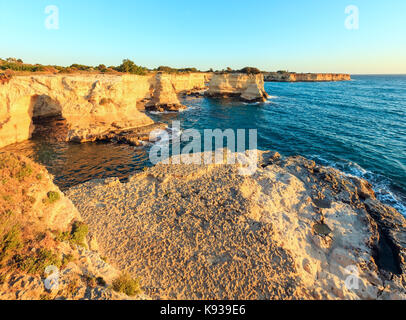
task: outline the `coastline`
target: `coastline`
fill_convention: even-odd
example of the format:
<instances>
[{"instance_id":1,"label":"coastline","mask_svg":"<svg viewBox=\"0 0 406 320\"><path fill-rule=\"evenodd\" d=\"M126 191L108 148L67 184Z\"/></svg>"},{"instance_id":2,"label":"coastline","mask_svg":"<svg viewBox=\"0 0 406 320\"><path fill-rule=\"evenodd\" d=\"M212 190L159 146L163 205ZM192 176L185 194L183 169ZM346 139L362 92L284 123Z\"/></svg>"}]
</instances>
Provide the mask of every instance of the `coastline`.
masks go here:
<instances>
[{"instance_id":1,"label":"coastline","mask_svg":"<svg viewBox=\"0 0 406 320\"><path fill-rule=\"evenodd\" d=\"M116 178L90 181L71 188L65 192L90 227L90 239L97 239L99 255L106 256L118 270L128 270L134 278L139 276L146 294L143 298L162 299L387 299L405 299L405 242L403 236L406 230L405 218L396 211L376 200L372 187L364 180L347 176L336 170L318 165L302 157L281 158L277 153L261 153L262 159L254 176L247 179L237 175L237 166L167 166L159 164L131 177L127 183L122 183ZM110 131L112 141L123 142L137 146L138 142L148 138L149 130L142 127L133 129L120 140L122 130ZM352 270L356 270L361 289L348 289L345 282ZM238 100L248 87L243 80L233 84L239 91L230 93ZM220 99L231 94L216 80ZM182 94L201 97L202 93L193 90ZM262 82L254 86L262 96ZM234 275L226 279L220 278L224 274ZM40 281L35 284L36 290L42 286ZM32 289L22 287L22 292L28 292ZM113 299L109 292L104 298ZM162 126L157 122L151 127ZM46 109L53 105L45 103Z\"/></svg>"}]
</instances>

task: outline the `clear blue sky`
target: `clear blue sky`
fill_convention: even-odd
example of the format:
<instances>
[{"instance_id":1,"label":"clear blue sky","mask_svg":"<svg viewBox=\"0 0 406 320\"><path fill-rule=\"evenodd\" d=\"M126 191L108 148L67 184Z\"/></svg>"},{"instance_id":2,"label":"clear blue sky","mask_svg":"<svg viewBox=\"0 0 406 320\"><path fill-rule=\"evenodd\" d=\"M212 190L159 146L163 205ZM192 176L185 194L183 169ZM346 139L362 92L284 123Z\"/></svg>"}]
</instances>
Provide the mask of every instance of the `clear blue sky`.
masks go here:
<instances>
[{"instance_id":1,"label":"clear blue sky","mask_svg":"<svg viewBox=\"0 0 406 320\"><path fill-rule=\"evenodd\" d=\"M406 1L402 0L289 0L108 0L0 0L0 58L17 57L31 63L70 65L74 63L96 65L103 63L107 65L118 65L123 58L130 58L138 64L152 68L161 65L176 67L194 66L203 69L240 68L246 66L256 66L265 70L286 70L304 72L394 73L406 73ZM360 18L358 30L348 30L344 27L345 7L353 4L359 7ZM59 6L59 30L46 30L44 23L46 17L45 8L48 4Z\"/></svg>"}]
</instances>

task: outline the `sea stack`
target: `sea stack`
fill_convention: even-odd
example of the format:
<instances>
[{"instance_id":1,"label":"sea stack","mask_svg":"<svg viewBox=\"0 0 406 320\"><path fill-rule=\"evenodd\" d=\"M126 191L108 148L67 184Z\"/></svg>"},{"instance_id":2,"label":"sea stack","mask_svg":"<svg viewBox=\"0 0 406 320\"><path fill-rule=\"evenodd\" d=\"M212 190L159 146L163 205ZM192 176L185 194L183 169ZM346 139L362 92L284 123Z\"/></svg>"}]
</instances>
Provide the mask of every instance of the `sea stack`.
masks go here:
<instances>
[{"instance_id":1,"label":"sea stack","mask_svg":"<svg viewBox=\"0 0 406 320\"><path fill-rule=\"evenodd\" d=\"M267 100L268 96L264 88L264 79L263 74L224 73L219 74L214 74L209 84L207 95L210 97L215 97L226 98L233 97L248 102L263 102Z\"/></svg>"}]
</instances>

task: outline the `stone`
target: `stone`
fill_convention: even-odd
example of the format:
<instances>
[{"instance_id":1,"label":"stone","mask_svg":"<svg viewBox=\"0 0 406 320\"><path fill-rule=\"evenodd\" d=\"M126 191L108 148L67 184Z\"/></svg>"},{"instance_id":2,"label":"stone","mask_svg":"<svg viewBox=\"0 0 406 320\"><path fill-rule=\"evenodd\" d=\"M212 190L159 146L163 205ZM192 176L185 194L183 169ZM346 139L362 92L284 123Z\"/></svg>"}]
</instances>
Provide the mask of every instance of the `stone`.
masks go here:
<instances>
[{"instance_id":1,"label":"stone","mask_svg":"<svg viewBox=\"0 0 406 320\"><path fill-rule=\"evenodd\" d=\"M243 101L254 102L263 102L267 100L268 96L264 88L264 80L262 74L253 74L231 73L224 73L222 74L214 74L209 84L209 88L206 94L210 97L236 97Z\"/></svg>"}]
</instances>

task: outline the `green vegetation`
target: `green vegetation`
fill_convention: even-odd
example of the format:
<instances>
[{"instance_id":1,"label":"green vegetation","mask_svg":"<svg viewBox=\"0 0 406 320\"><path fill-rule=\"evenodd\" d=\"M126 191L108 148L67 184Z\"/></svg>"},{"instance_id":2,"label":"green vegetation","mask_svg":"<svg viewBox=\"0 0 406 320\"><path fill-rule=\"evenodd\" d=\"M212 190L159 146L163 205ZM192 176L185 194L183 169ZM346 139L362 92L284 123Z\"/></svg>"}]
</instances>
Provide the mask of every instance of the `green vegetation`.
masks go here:
<instances>
[{"instance_id":1,"label":"green vegetation","mask_svg":"<svg viewBox=\"0 0 406 320\"><path fill-rule=\"evenodd\" d=\"M93 69L92 67L84 65L78 64L72 64L70 67L70 68L83 71L89 71Z\"/></svg>"},{"instance_id":2,"label":"green vegetation","mask_svg":"<svg viewBox=\"0 0 406 320\"><path fill-rule=\"evenodd\" d=\"M117 292L125 293L129 296L134 296L140 293L141 293L140 282L139 284L139 279L135 279L131 278L132 277L127 274L122 274L122 275L113 281L112 286L113 284L113 289Z\"/></svg>"},{"instance_id":3,"label":"green vegetation","mask_svg":"<svg viewBox=\"0 0 406 320\"><path fill-rule=\"evenodd\" d=\"M71 236L71 242L72 242L78 245L84 246L87 234L88 234L88 227L85 223L81 222L75 222L72 227Z\"/></svg>"},{"instance_id":4,"label":"green vegetation","mask_svg":"<svg viewBox=\"0 0 406 320\"><path fill-rule=\"evenodd\" d=\"M6 233L0 241L0 264L4 261L5 261L12 256L15 252L17 250L23 247L23 242L21 232L21 230L19 226L15 225ZM2 226L1 225L2 229L7 226Z\"/></svg>"},{"instance_id":5,"label":"green vegetation","mask_svg":"<svg viewBox=\"0 0 406 320\"><path fill-rule=\"evenodd\" d=\"M0 58L0 70L9 70L19 72L41 72L64 73L82 73L86 72L113 73L117 72L134 74L139 75L144 75L149 72L148 68L136 65L131 59L124 59L120 66L111 66L107 67L103 64L99 64L98 66L91 66L75 63L69 66L47 65L36 64L34 65L24 63L21 59L9 58L5 60ZM185 68L174 68L167 66L160 66L153 71L168 73L189 73L202 72L196 68L191 67Z\"/></svg>"},{"instance_id":6,"label":"green vegetation","mask_svg":"<svg viewBox=\"0 0 406 320\"><path fill-rule=\"evenodd\" d=\"M59 256L50 250L41 248L39 249L33 254L22 256L18 254L14 256L15 263L19 269L25 272L32 274L43 274L47 266L53 265L60 268L62 264L62 262Z\"/></svg>"},{"instance_id":7,"label":"green vegetation","mask_svg":"<svg viewBox=\"0 0 406 320\"><path fill-rule=\"evenodd\" d=\"M125 59L120 66L116 67L115 70L120 72L133 74L140 75L144 75L146 74L148 70L145 68L137 65L132 61L128 59Z\"/></svg>"},{"instance_id":8,"label":"green vegetation","mask_svg":"<svg viewBox=\"0 0 406 320\"><path fill-rule=\"evenodd\" d=\"M47 198L46 198L42 201L46 204L52 204L60 200L60 194L58 192L54 191L49 191L47 194Z\"/></svg>"},{"instance_id":9,"label":"green vegetation","mask_svg":"<svg viewBox=\"0 0 406 320\"><path fill-rule=\"evenodd\" d=\"M0 64L0 70L7 70L7 69L15 71L26 71L33 72L44 71L44 67L40 65L32 65L20 63L9 62L5 62L5 63Z\"/></svg>"},{"instance_id":10,"label":"green vegetation","mask_svg":"<svg viewBox=\"0 0 406 320\"><path fill-rule=\"evenodd\" d=\"M185 68L179 69L173 68L166 66L161 66L159 67L155 70L159 72L170 73L186 73L197 72L201 72L195 68Z\"/></svg>"},{"instance_id":11,"label":"green vegetation","mask_svg":"<svg viewBox=\"0 0 406 320\"><path fill-rule=\"evenodd\" d=\"M250 74L259 74L262 72L258 69L253 67L246 67L238 71L241 73Z\"/></svg>"},{"instance_id":12,"label":"green vegetation","mask_svg":"<svg viewBox=\"0 0 406 320\"><path fill-rule=\"evenodd\" d=\"M96 69L103 73L107 72L108 70L108 69L104 64L100 64L100 65L96 67Z\"/></svg>"},{"instance_id":13,"label":"green vegetation","mask_svg":"<svg viewBox=\"0 0 406 320\"><path fill-rule=\"evenodd\" d=\"M261 72L262 71L257 68L251 67L246 67L242 69L238 70L234 70L228 67L224 70L220 71L216 71L216 73L235 73L252 74L260 74Z\"/></svg>"},{"instance_id":14,"label":"green vegetation","mask_svg":"<svg viewBox=\"0 0 406 320\"><path fill-rule=\"evenodd\" d=\"M56 240L59 241L69 241L70 243L82 246L85 246L85 243L86 237L88 233L88 226L82 222L77 221L73 223L71 231L61 232L60 233L56 235Z\"/></svg>"}]
</instances>

